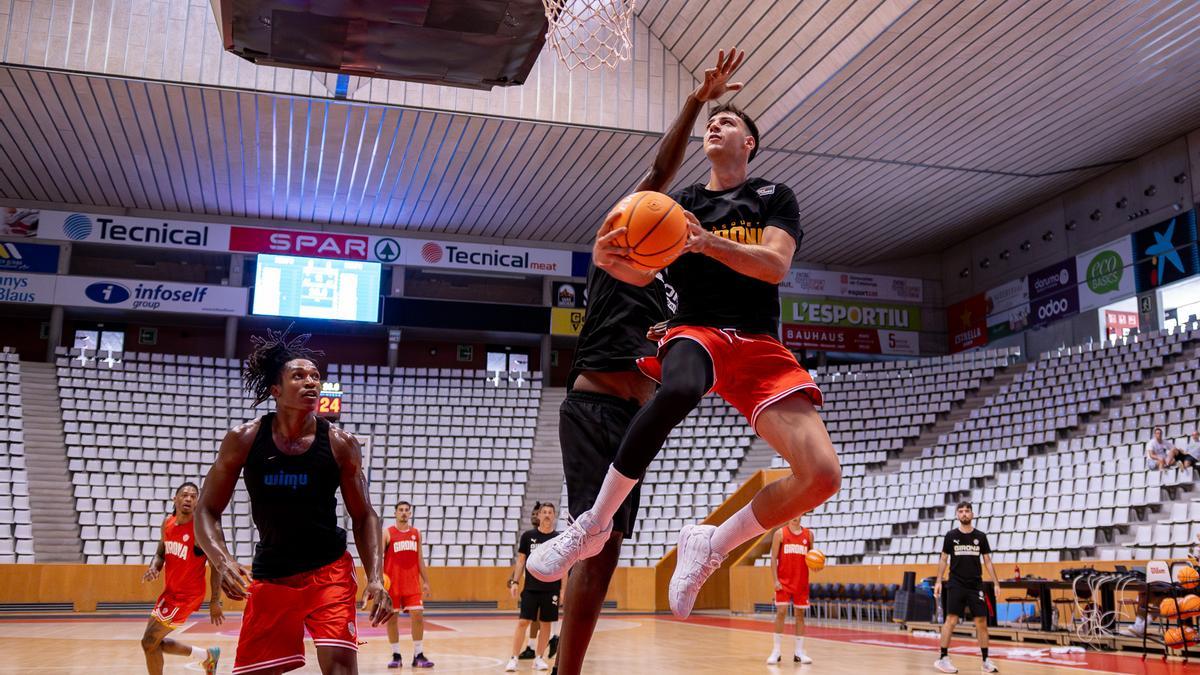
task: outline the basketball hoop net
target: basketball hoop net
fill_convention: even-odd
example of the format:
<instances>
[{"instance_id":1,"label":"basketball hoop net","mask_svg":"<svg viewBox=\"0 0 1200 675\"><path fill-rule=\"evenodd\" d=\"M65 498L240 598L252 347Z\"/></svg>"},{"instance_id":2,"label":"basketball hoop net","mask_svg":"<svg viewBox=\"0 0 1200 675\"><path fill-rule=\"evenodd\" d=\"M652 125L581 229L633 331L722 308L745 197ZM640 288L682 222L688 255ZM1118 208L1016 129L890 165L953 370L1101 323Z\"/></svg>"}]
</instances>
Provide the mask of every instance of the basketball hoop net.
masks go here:
<instances>
[{"instance_id":1,"label":"basketball hoop net","mask_svg":"<svg viewBox=\"0 0 1200 675\"><path fill-rule=\"evenodd\" d=\"M615 69L619 62L630 59L632 44L632 16L637 0L543 0L549 26L547 37L552 47L569 70L581 65L590 71L604 66Z\"/></svg>"}]
</instances>

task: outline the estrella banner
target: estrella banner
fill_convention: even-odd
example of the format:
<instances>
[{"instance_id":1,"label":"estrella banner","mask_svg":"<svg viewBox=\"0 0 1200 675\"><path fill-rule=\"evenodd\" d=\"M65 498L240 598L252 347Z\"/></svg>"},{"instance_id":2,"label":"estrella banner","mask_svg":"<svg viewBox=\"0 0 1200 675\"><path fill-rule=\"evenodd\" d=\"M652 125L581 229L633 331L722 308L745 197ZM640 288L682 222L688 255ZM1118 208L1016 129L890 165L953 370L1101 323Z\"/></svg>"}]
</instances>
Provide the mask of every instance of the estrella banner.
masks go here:
<instances>
[{"instance_id":1,"label":"estrella banner","mask_svg":"<svg viewBox=\"0 0 1200 675\"><path fill-rule=\"evenodd\" d=\"M947 319L949 350L953 353L984 346L988 343L987 310L987 300L985 294L980 293L947 307Z\"/></svg>"}]
</instances>

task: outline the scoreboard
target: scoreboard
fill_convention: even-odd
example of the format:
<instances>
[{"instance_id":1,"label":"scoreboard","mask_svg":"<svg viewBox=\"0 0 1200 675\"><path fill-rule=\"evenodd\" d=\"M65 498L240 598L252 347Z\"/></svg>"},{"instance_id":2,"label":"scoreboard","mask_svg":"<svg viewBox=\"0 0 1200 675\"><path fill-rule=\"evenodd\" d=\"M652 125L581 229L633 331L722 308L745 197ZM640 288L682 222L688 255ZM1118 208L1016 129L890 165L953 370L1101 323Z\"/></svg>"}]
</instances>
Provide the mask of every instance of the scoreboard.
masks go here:
<instances>
[{"instance_id":1,"label":"scoreboard","mask_svg":"<svg viewBox=\"0 0 1200 675\"><path fill-rule=\"evenodd\" d=\"M339 383L333 382L324 382L318 400L317 414L324 417L330 417L335 418L340 416L343 411L343 392Z\"/></svg>"}]
</instances>

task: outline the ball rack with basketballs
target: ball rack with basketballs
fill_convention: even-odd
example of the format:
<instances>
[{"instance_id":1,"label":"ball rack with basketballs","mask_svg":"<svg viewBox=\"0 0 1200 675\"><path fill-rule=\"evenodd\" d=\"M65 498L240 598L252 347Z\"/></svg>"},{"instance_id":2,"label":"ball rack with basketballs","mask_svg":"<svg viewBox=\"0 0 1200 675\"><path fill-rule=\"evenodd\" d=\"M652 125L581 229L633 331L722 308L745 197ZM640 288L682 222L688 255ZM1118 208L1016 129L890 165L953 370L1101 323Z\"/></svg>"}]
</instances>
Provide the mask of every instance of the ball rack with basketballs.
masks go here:
<instances>
[{"instance_id":1,"label":"ball rack with basketballs","mask_svg":"<svg viewBox=\"0 0 1200 675\"><path fill-rule=\"evenodd\" d=\"M1167 649L1181 650L1185 664L1189 657L1189 648L1200 643L1200 635L1197 631L1195 618L1200 616L1200 595L1196 594L1200 581L1200 572L1189 562L1176 562L1164 565L1167 574L1154 574L1154 560L1147 567L1147 603L1152 596L1164 597L1159 604L1157 624L1161 630L1161 639L1165 647L1162 659L1167 659ZM1150 636L1148 629L1143 635L1143 651Z\"/></svg>"}]
</instances>

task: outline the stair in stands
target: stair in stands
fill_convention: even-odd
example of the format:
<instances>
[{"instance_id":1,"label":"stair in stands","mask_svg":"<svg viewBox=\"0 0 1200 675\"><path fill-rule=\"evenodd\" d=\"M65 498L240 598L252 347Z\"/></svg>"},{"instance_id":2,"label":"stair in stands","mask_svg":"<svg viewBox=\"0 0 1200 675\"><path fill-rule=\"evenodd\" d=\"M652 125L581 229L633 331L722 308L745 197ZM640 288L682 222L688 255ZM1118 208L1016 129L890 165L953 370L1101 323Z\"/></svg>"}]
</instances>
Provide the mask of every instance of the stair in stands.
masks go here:
<instances>
[{"instance_id":1,"label":"stair in stands","mask_svg":"<svg viewBox=\"0 0 1200 675\"><path fill-rule=\"evenodd\" d=\"M531 512L535 503L539 501L547 501L557 502L563 490L564 479L561 449L559 438L559 409L566 396L566 388L543 387L540 403L522 514L527 517ZM565 514L566 509L565 505L557 505L560 516ZM527 518L522 518L521 523L528 523Z\"/></svg>"},{"instance_id":2,"label":"stair in stands","mask_svg":"<svg viewBox=\"0 0 1200 675\"><path fill-rule=\"evenodd\" d=\"M756 436L750 446L735 476L734 482L739 485L743 484L758 471L771 468L773 459L778 455L761 437Z\"/></svg>"},{"instance_id":3,"label":"stair in stands","mask_svg":"<svg viewBox=\"0 0 1200 675\"><path fill-rule=\"evenodd\" d=\"M1023 369L1015 364L1002 371L998 369L995 376L983 384L973 392L958 406L939 418L936 423L924 429L918 437L906 444L900 453L892 457L886 462L873 467L874 471L880 473L890 473L898 470L903 462L920 456L924 449L933 446L941 435L953 431L957 423L969 418L972 411L986 404L989 399L1007 387Z\"/></svg>"},{"instance_id":4,"label":"stair in stands","mask_svg":"<svg viewBox=\"0 0 1200 675\"><path fill-rule=\"evenodd\" d=\"M28 476L35 559L38 563L52 562L83 563L80 532L72 494L72 485L68 470L55 369L53 364L22 361L21 366L25 448Z\"/></svg>"}]
</instances>

